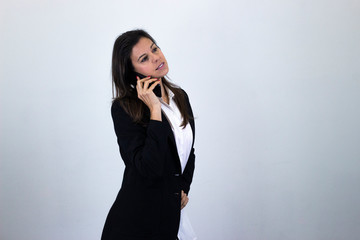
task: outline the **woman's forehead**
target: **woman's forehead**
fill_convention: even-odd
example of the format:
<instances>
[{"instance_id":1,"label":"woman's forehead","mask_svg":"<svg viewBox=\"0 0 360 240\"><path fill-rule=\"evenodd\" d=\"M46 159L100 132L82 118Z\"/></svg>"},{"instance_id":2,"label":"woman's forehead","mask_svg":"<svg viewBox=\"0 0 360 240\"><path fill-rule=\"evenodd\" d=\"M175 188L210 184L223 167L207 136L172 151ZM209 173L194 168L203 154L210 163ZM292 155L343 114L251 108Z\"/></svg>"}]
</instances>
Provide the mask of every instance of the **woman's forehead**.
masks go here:
<instances>
[{"instance_id":1,"label":"woman's forehead","mask_svg":"<svg viewBox=\"0 0 360 240\"><path fill-rule=\"evenodd\" d=\"M154 44L150 39L143 37L141 38L140 38L137 44L135 44L132 50L132 54L135 56L139 56L151 50L153 44Z\"/></svg>"}]
</instances>

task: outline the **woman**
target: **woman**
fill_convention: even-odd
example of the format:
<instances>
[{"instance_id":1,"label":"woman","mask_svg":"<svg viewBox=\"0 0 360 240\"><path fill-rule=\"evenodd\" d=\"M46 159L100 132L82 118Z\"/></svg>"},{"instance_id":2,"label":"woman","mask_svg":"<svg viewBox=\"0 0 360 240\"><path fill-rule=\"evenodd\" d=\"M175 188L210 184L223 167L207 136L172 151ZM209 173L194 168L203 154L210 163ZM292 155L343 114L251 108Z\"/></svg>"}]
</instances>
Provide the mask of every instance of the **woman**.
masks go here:
<instances>
[{"instance_id":1,"label":"woman","mask_svg":"<svg viewBox=\"0 0 360 240\"><path fill-rule=\"evenodd\" d=\"M193 115L187 94L181 89L168 81L165 77L169 70L167 62L163 54L153 38L146 32L142 30L127 31L119 36L114 44L112 62L112 76L115 95L111 110L113 121L121 156L125 164L122 186L106 220L102 236L102 240L175 240L178 236L180 223L180 212L188 202L188 194L193 177L195 156L193 146L195 133ZM159 87L159 97L153 92ZM180 229L183 234L190 229ZM138 77L144 75L149 77Z\"/></svg>"}]
</instances>

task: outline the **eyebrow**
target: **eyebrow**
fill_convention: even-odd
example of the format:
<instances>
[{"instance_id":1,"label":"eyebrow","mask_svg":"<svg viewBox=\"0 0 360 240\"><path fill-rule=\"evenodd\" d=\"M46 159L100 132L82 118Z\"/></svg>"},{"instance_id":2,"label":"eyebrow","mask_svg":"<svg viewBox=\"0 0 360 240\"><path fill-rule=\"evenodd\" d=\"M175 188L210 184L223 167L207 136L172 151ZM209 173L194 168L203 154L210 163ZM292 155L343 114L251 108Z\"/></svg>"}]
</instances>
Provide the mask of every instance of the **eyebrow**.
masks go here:
<instances>
[{"instance_id":1,"label":"eyebrow","mask_svg":"<svg viewBox=\"0 0 360 240\"><path fill-rule=\"evenodd\" d=\"M139 59L141 58L145 55L147 55L145 54L147 53L143 54L140 56L139 57L137 61L141 60ZM153 42L150 47L151 50L152 48L155 43Z\"/></svg>"}]
</instances>

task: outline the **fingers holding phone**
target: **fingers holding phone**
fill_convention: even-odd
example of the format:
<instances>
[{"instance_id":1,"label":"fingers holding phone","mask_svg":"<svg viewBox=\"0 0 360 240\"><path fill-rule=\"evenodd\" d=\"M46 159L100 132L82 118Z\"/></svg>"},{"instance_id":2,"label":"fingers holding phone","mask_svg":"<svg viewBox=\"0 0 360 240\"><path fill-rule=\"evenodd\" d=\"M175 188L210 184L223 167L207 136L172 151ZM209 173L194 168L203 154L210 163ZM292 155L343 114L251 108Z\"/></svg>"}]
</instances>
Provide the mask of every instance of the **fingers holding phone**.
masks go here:
<instances>
[{"instance_id":1,"label":"fingers holding phone","mask_svg":"<svg viewBox=\"0 0 360 240\"><path fill-rule=\"evenodd\" d=\"M139 85L144 89L149 89L154 90L155 86L156 88L158 84L159 84L160 80L159 78L155 78L148 76L149 77L145 77L141 79L137 76L137 82L141 84Z\"/></svg>"},{"instance_id":2,"label":"fingers holding phone","mask_svg":"<svg viewBox=\"0 0 360 240\"><path fill-rule=\"evenodd\" d=\"M153 91L158 84L159 86L160 80L161 79L155 78L147 77L140 79L137 75L137 83L136 87L138 95L138 98L144 102L149 108L151 113L151 116L153 111L157 113L158 111L160 114L160 119L161 117L161 104L158 98Z\"/></svg>"}]
</instances>

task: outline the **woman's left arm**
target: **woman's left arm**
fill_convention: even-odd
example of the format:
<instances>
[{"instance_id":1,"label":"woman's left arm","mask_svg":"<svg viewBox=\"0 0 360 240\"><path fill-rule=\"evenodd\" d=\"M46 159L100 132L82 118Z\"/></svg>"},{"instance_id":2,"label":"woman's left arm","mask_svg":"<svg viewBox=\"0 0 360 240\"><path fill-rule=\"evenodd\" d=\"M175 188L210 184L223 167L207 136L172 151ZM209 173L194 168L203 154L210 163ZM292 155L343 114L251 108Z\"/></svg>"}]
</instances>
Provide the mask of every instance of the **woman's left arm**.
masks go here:
<instances>
[{"instance_id":1,"label":"woman's left arm","mask_svg":"<svg viewBox=\"0 0 360 240\"><path fill-rule=\"evenodd\" d=\"M194 148L192 148L189 158L183 173L182 175L182 179L181 186L182 190L188 195L190 188L191 182L192 184L193 175L195 167L195 159Z\"/></svg>"}]
</instances>

